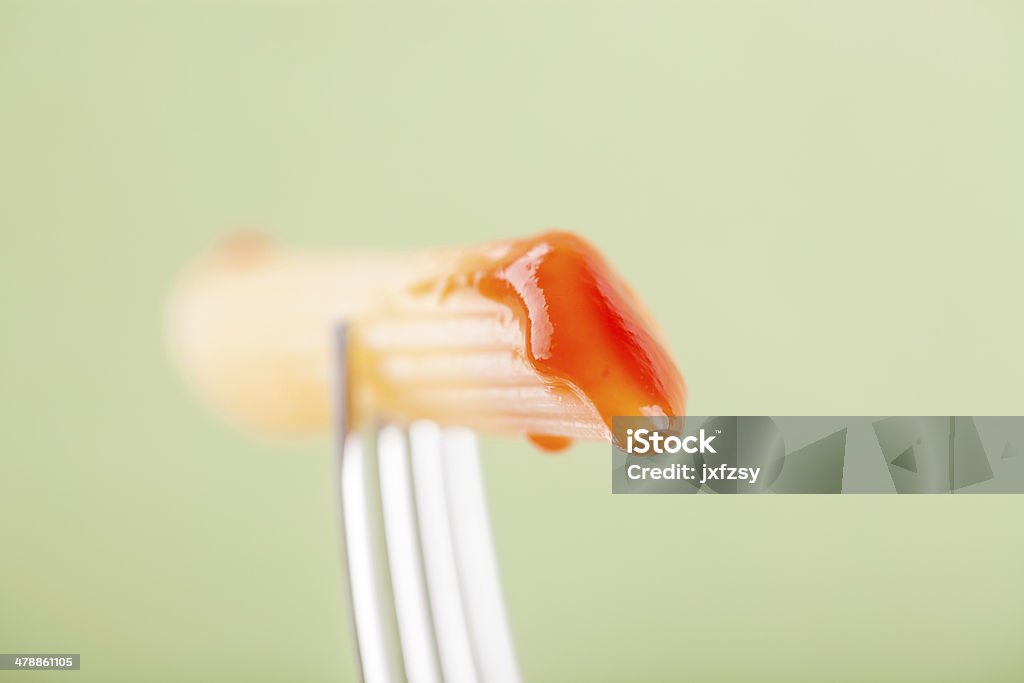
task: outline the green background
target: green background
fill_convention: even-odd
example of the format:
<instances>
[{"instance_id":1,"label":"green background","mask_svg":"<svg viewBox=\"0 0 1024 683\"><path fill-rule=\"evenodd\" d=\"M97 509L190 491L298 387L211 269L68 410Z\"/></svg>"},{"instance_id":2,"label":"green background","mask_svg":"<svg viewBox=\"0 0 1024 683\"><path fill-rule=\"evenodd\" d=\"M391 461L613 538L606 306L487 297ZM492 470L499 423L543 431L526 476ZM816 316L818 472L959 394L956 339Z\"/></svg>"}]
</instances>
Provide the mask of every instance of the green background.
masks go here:
<instances>
[{"instance_id":1,"label":"green background","mask_svg":"<svg viewBox=\"0 0 1024 683\"><path fill-rule=\"evenodd\" d=\"M0 652L82 652L82 672L0 673L3 681L334 681L351 679L353 663L334 523L329 446L256 442L218 422L189 395L168 364L161 333L163 300L176 269L227 229L251 225L298 245L404 247L481 241L555 226L577 230L600 246L656 313L688 378L694 414L1024 414L1021 312L1024 205L1024 5L1014 2L521 2L513 3L0 1L0 368ZM611 497L606 445L580 445L561 457L544 456L517 441L485 440L485 465L509 607L525 677L532 681L997 681L1024 676L1024 552L1021 497Z\"/></svg>"}]
</instances>

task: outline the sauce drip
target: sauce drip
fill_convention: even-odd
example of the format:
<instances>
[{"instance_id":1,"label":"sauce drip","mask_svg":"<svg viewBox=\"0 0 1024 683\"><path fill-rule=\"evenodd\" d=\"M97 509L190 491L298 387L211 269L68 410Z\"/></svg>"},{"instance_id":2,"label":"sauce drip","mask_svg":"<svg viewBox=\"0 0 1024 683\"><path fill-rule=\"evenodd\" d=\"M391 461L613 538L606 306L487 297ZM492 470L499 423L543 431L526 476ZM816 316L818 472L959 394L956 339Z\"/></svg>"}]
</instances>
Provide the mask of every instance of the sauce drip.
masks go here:
<instances>
[{"instance_id":1,"label":"sauce drip","mask_svg":"<svg viewBox=\"0 0 1024 683\"><path fill-rule=\"evenodd\" d=\"M527 437L537 448L544 451L553 453L567 449L572 443L572 439L562 436L557 436L541 434L528 434Z\"/></svg>"},{"instance_id":2,"label":"sauce drip","mask_svg":"<svg viewBox=\"0 0 1024 683\"><path fill-rule=\"evenodd\" d=\"M510 307L525 327L526 358L554 390L570 390L590 402L611 431L612 416L645 416L684 415L687 390L681 374L645 322L635 296L614 273L595 248L581 238L568 232L550 232L511 243L505 252L487 266L474 272L468 281L484 296ZM572 441L556 435L529 435L533 443L546 450L562 450Z\"/></svg>"}]
</instances>

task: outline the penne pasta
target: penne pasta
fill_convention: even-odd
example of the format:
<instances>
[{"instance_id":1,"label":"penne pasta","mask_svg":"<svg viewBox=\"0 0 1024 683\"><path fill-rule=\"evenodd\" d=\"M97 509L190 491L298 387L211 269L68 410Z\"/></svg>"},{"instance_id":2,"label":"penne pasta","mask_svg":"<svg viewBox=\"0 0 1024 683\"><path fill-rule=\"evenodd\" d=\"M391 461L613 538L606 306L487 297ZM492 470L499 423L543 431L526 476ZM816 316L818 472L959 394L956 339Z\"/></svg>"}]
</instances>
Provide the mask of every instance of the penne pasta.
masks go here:
<instances>
[{"instance_id":1,"label":"penne pasta","mask_svg":"<svg viewBox=\"0 0 1024 683\"><path fill-rule=\"evenodd\" d=\"M330 336L337 322L348 322L351 332L350 373L356 419L378 417L400 422L423 418L471 427L482 432L528 435L541 447L558 449L573 439L609 439L612 415L682 415L685 409L685 384L636 298L593 247L574 234L552 231L535 237L492 243L470 248L401 253L318 252L281 248L260 235L232 236L186 271L171 296L167 330L174 360L196 391L218 412L257 431L288 434L324 433L329 426L331 371Z\"/></svg>"}]
</instances>

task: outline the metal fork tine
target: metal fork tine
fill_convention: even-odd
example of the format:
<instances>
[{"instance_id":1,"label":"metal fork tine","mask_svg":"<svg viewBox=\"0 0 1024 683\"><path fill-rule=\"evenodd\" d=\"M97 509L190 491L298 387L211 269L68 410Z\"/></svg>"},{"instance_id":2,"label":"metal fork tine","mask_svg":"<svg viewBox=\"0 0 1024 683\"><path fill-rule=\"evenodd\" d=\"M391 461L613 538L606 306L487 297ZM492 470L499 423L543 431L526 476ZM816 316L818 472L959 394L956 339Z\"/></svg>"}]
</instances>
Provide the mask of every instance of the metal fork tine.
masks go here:
<instances>
[{"instance_id":1,"label":"metal fork tine","mask_svg":"<svg viewBox=\"0 0 1024 683\"><path fill-rule=\"evenodd\" d=\"M446 428L444 432L444 474L456 561L465 599L469 629L481 678L488 683L517 683L520 678L501 588L500 577L489 521L476 437L472 431L464 428Z\"/></svg>"},{"instance_id":2,"label":"metal fork tine","mask_svg":"<svg viewBox=\"0 0 1024 683\"><path fill-rule=\"evenodd\" d=\"M347 325L339 324L334 332L332 348L335 369L333 418L337 456L337 469L342 545L350 595L361 678L368 683L387 683L398 680L399 672L394 664L396 644L388 623L390 610L384 599L387 588L387 575L382 570L378 544L379 536L375 523L376 511L368 492L373 491L367 481L377 468L367 466L367 457L362 438L351 430L349 415L349 394L347 361L348 343Z\"/></svg>"},{"instance_id":3,"label":"metal fork tine","mask_svg":"<svg viewBox=\"0 0 1024 683\"><path fill-rule=\"evenodd\" d=\"M344 465L341 471L341 484L346 552L351 593L363 679L370 683L395 681L391 668L387 631L384 619L385 609L381 596L383 588L375 561L371 521L365 483L365 453L359 435L349 435L344 446Z\"/></svg>"},{"instance_id":4,"label":"metal fork tine","mask_svg":"<svg viewBox=\"0 0 1024 683\"><path fill-rule=\"evenodd\" d=\"M411 486L406 440L402 430L394 426L385 426L379 432L377 441L383 514L395 607L407 677L410 683L437 683L440 679L435 642L421 558L416 509Z\"/></svg>"},{"instance_id":5,"label":"metal fork tine","mask_svg":"<svg viewBox=\"0 0 1024 683\"><path fill-rule=\"evenodd\" d=\"M447 683L476 683L477 676L456 565L445 490L441 430L434 422L421 421L413 424L410 429L412 455L411 459L424 560L442 672Z\"/></svg>"}]
</instances>

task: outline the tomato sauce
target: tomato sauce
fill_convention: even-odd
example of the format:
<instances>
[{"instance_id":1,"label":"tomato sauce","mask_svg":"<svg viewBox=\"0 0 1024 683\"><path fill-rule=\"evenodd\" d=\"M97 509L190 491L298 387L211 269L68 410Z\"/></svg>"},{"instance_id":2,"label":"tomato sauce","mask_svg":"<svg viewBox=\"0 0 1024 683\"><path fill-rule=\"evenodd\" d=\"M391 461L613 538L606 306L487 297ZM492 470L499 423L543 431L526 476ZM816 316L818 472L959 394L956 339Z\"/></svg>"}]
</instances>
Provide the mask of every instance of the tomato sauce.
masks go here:
<instances>
[{"instance_id":1,"label":"tomato sauce","mask_svg":"<svg viewBox=\"0 0 1024 683\"><path fill-rule=\"evenodd\" d=\"M527 359L554 391L572 391L592 404L610 430L612 416L668 416L685 414L686 392L685 382L666 350L654 337L632 292L613 272L596 249L580 237L568 232L550 232L514 242L497 258L462 281L486 297L509 307L524 327ZM562 450L572 442L565 438L541 434L529 436L534 443L545 450Z\"/></svg>"}]
</instances>

